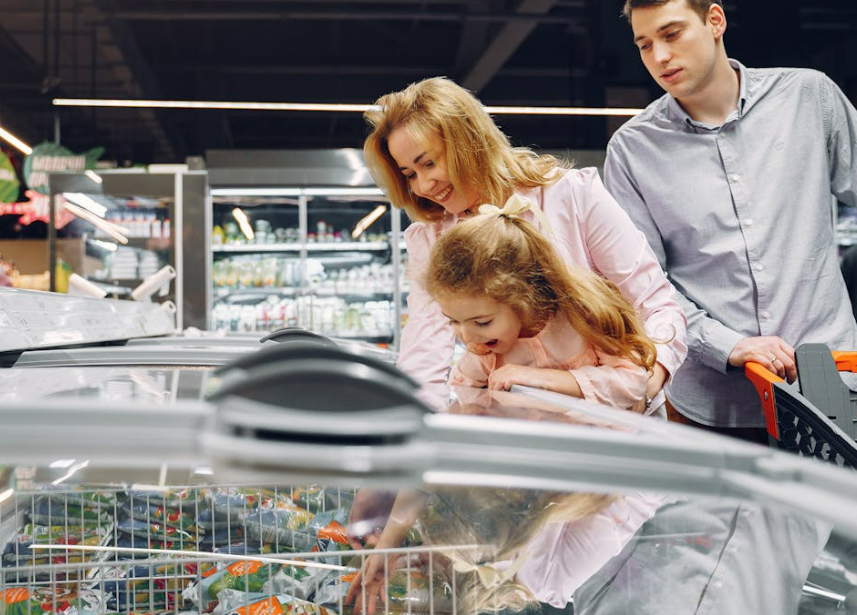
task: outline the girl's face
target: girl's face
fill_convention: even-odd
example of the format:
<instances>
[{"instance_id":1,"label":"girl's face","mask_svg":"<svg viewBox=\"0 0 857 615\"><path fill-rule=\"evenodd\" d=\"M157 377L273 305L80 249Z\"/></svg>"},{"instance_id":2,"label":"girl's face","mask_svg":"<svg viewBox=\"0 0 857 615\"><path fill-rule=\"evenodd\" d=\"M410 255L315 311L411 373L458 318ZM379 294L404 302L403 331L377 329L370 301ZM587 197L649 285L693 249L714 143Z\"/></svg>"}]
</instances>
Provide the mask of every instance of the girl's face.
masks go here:
<instances>
[{"instance_id":1,"label":"girl's face","mask_svg":"<svg viewBox=\"0 0 857 615\"><path fill-rule=\"evenodd\" d=\"M412 139L404 128L400 126L394 129L390 134L387 141L388 148L400 171L404 175L412 193L417 196L430 200L444 208L449 214L459 214L478 205L479 195L473 191L465 191L453 185L446 169L445 155L440 145L427 148L420 145Z\"/></svg>"},{"instance_id":2,"label":"girl's face","mask_svg":"<svg viewBox=\"0 0 857 615\"><path fill-rule=\"evenodd\" d=\"M484 295L469 295L457 293L441 293L436 299L444 315L448 318L454 329L457 337L466 345L468 350L476 354L484 355L490 353L503 354L509 351L520 337L523 328L522 323L513 310L507 305L499 303Z\"/></svg>"}]
</instances>

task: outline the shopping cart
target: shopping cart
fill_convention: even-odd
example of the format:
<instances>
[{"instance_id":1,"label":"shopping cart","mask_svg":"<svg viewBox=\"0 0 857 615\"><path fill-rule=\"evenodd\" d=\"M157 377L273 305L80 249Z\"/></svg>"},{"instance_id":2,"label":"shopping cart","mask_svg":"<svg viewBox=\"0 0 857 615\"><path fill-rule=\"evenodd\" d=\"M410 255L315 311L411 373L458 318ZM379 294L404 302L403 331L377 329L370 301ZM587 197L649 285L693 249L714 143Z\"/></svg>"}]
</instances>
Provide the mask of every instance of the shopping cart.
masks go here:
<instances>
[{"instance_id":1,"label":"shopping cart","mask_svg":"<svg viewBox=\"0 0 857 615\"><path fill-rule=\"evenodd\" d=\"M838 465L857 469L857 427L856 397L839 378L839 372L857 372L857 352L830 351L824 344L805 344L798 347L795 352L800 392L760 364L752 362L746 364L745 372L760 396L770 442L772 446L804 456L813 457Z\"/></svg>"}]
</instances>

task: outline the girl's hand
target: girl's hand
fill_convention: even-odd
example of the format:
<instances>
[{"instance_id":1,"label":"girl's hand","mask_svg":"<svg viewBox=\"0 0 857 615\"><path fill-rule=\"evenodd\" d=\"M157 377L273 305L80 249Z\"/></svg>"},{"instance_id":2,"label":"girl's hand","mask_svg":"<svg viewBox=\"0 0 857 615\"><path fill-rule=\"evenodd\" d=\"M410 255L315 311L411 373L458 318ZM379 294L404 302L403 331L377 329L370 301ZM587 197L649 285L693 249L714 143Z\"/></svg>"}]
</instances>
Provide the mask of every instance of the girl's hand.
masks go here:
<instances>
[{"instance_id":1,"label":"girl's hand","mask_svg":"<svg viewBox=\"0 0 857 615\"><path fill-rule=\"evenodd\" d=\"M354 615L374 615L379 597L382 604L386 604L387 599L385 585L385 555L371 555L365 559L362 567L353 580L345 599L345 604L354 604ZM386 564L387 570L393 570L396 559L396 555L388 555Z\"/></svg>"},{"instance_id":2,"label":"girl's hand","mask_svg":"<svg viewBox=\"0 0 857 615\"><path fill-rule=\"evenodd\" d=\"M508 364L502 366L491 373L488 378L488 388L494 390L509 390L513 384L517 384L539 388L545 388L540 381L539 374L541 369L517 365Z\"/></svg>"}]
</instances>

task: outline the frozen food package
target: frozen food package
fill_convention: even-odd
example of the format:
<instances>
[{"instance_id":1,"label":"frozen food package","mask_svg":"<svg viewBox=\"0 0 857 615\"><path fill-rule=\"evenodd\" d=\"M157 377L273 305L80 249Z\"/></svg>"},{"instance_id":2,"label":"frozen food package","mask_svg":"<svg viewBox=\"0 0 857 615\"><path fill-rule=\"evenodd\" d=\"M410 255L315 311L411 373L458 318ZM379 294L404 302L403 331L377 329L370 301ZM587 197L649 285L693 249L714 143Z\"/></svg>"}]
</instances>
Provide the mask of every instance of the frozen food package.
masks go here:
<instances>
[{"instance_id":1,"label":"frozen food package","mask_svg":"<svg viewBox=\"0 0 857 615\"><path fill-rule=\"evenodd\" d=\"M107 610L107 595L101 591L93 590L77 590L60 586L52 587L8 587L0 592L0 615L104 615Z\"/></svg>"},{"instance_id":2,"label":"frozen food package","mask_svg":"<svg viewBox=\"0 0 857 615\"><path fill-rule=\"evenodd\" d=\"M87 505L75 504L53 500L47 496L41 496L34 499L31 507L25 511L32 523L45 526L70 526L84 524L98 524L110 522L113 518L113 511L99 506L94 507Z\"/></svg>"}]
</instances>

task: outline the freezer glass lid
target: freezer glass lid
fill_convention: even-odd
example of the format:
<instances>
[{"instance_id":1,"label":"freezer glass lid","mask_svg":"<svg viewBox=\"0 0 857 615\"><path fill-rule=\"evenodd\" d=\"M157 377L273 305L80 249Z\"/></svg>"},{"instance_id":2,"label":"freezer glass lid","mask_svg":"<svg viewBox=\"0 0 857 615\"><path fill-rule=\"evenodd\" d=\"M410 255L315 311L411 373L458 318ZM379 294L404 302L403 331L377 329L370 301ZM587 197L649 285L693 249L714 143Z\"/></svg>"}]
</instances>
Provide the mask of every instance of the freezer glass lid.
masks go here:
<instances>
[{"instance_id":1,"label":"freezer glass lid","mask_svg":"<svg viewBox=\"0 0 857 615\"><path fill-rule=\"evenodd\" d=\"M55 459L50 446L39 452L45 463L0 468L0 528L3 547L1 585L6 612L23 613L283 613L473 613L562 610L568 613L845 613L857 580L852 472L808 460L581 403L463 390L447 415L426 415L426 429L414 438L420 452L416 459L401 459L402 471L354 477L312 470L311 459L299 468L284 468L281 480L240 480L219 462L168 470L169 457L154 465L145 485L108 455L111 471L98 476L99 444L90 442L90 457ZM343 447L340 454L360 457L364 447ZM205 431L204 419L190 430Z\"/></svg>"}]
</instances>

